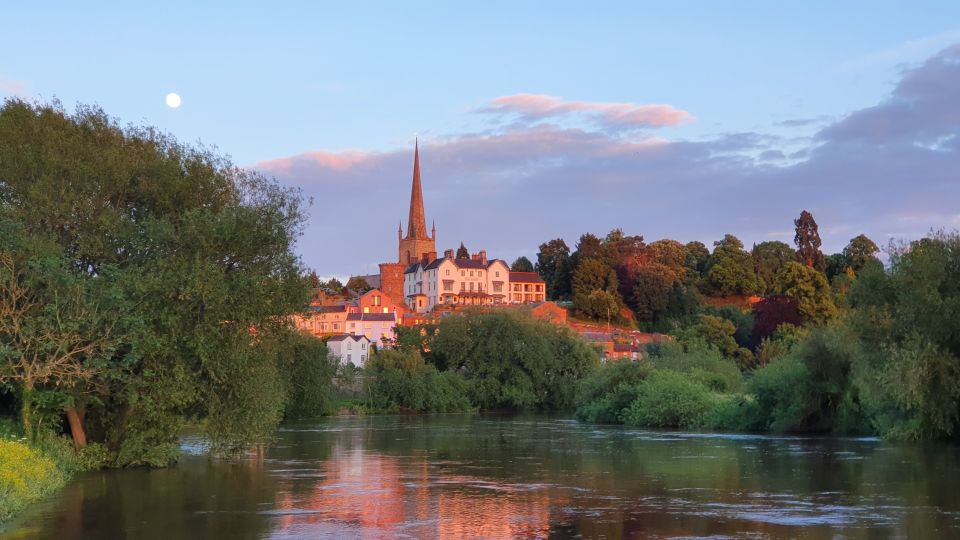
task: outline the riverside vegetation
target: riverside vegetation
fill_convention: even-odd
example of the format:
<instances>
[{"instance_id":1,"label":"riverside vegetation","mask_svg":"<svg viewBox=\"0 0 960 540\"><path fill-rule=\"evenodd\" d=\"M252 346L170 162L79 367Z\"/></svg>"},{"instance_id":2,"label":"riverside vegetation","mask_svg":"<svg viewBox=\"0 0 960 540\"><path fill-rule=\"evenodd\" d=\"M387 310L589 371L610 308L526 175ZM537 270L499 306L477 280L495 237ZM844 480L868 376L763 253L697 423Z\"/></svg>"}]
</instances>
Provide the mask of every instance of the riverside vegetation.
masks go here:
<instances>
[{"instance_id":1,"label":"riverside vegetation","mask_svg":"<svg viewBox=\"0 0 960 540\"><path fill-rule=\"evenodd\" d=\"M400 329L395 349L376 352L362 371L329 360L324 342L295 332L289 318L309 301L311 282L291 247L306 218L301 196L206 149L187 146L149 127L123 126L100 110L82 106L70 115L59 105L8 100L0 110L0 411L6 418L0 426L0 520L63 484L75 472L99 467L166 466L178 458L178 436L187 425L201 429L216 453L229 454L268 440L282 420L330 414L345 404L362 412L506 410L574 411L582 421L687 429L874 434L905 440L957 440L960 405L960 236L939 232L912 243L890 246L887 269L876 258L877 246L861 234L840 254L823 256L814 216L804 211L797 220L796 250L781 242L763 242L748 252L738 238L728 234L709 250L699 242L645 241L616 229L602 239L586 233L572 254L560 238L541 245L534 268L546 280L550 298L570 301L575 316L670 333L674 339L652 347L642 362L603 363L597 351L568 329L530 318L521 311L478 312L444 318L438 325ZM727 300L761 295L754 304L723 305Z\"/></svg>"}]
</instances>

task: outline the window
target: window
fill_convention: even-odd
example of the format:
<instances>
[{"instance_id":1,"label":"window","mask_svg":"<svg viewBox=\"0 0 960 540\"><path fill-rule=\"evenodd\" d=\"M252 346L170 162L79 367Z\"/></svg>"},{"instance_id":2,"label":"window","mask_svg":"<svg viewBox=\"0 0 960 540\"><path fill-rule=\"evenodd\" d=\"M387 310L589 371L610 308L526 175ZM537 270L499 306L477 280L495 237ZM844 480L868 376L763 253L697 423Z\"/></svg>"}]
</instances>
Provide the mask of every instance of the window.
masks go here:
<instances>
[{"instance_id":1,"label":"window","mask_svg":"<svg viewBox=\"0 0 960 540\"><path fill-rule=\"evenodd\" d=\"M366 350L366 344L365 342L361 342L361 348L362 350Z\"/></svg>"},{"instance_id":2,"label":"window","mask_svg":"<svg viewBox=\"0 0 960 540\"><path fill-rule=\"evenodd\" d=\"M369 307L364 307L363 310L364 313L369 313Z\"/></svg>"},{"instance_id":3,"label":"window","mask_svg":"<svg viewBox=\"0 0 960 540\"><path fill-rule=\"evenodd\" d=\"M472 293L474 290L474 283L472 282L471 281L469 285L469 289Z\"/></svg>"},{"instance_id":4,"label":"window","mask_svg":"<svg viewBox=\"0 0 960 540\"><path fill-rule=\"evenodd\" d=\"M352 343L351 341L347 341L347 348L348 350L352 350Z\"/></svg>"},{"instance_id":5,"label":"window","mask_svg":"<svg viewBox=\"0 0 960 540\"><path fill-rule=\"evenodd\" d=\"M353 355L349 354L347 356L347 361L350 362L352 361L352 356Z\"/></svg>"},{"instance_id":6,"label":"window","mask_svg":"<svg viewBox=\"0 0 960 540\"><path fill-rule=\"evenodd\" d=\"M499 270L495 272L495 277L499 278L500 276Z\"/></svg>"},{"instance_id":7,"label":"window","mask_svg":"<svg viewBox=\"0 0 960 540\"><path fill-rule=\"evenodd\" d=\"M464 270L461 270L461 277L465 277L466 273Z\"/></svg>"},{"instance_id":8,"label":"window","mask_svg":"<svg viewBox=\"0 0 960 540\"><path fill-rule=\"evenodd\" d=\"M450 275L450 270L448 269L445 270L445 275L448 276Z\"/></svg>"},{"instance_id":9,"label":"window","mask_svg":"<svg viewBox=\"0 0 960 540\"><path fill-rule=\"evenodd\" d=\"M493 288L494 292L502 292L502 282L494 282L493 284Z\"/></svg>"},{"instance_id":10,"label":"window","mask_svg":"<svg viewBox=\"0 0 960 540\"><path fill-rule=\"evenodd\" d=\"M445 280L444 283L444 291L452 291L454 282L451 280Z\"/></svg>"},{"instance_id":11,"label":"window","mask_svg":"<svg viewBox=\"0 0 960 540\"><path fill-rule=\"evenodd\" d=\"M333 323L333 330L339 330L339 323Z\"/></svg>"},{"instance_id":12,"label":"window","mask_svg":"<svg viewBox=\"0 0 960 540\"><path fill-rule=\"evenodd\" d=\"M381 304L381 296L379 295L375 295L374 298L374 305L376 306L380 306Z\"/></svg>"},{"instance_id":13,"label":"window","mask_svg":"<svg viewBox=\"0 0 960 540\"><path fill-rule=\"evenodd\" d=\"M474 272L471 270L469 273L470 277L473 277L474 276Z\"/></svg>"}]
</instances>

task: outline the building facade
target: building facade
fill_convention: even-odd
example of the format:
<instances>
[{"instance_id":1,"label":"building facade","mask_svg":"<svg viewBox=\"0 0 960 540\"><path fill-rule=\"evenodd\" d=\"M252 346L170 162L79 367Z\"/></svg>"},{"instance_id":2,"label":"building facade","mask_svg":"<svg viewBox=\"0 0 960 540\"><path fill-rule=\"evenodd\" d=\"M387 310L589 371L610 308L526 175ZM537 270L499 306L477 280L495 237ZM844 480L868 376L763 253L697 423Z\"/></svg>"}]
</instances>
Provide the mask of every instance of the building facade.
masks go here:
<instances>
[{"instance_id":1,"label":"building facade","mask_svg":"<svg viewBox=\"0 0 960 540\"><path fill-rule=\"evenodd\" d=\"M372 351L371 341L366 336L360 335L341 334L329 338L326 343L330 357L335 358L362 368Z\"/></svg>"}]
</instances>

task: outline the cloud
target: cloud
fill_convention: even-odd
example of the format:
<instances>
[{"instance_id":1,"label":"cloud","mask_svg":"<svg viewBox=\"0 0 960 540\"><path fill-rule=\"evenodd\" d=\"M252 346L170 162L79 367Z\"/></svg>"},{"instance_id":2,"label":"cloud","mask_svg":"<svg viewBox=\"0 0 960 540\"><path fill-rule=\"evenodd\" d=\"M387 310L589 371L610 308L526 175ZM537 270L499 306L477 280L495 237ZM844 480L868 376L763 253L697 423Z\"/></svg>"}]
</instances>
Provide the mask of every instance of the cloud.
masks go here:
<instances>
[{"instance_id":1,"label":"cloud","mask_svg":"<svg viewBox=\"0 0 960 540\"><path fill-rule=\"evenodd\" d=\"M804 208L812 212L820 225L825 251L838 252L851 237L864 233L881 243L893 226L899 235L921 236L933 228L956 226L956 201L960 199L960 92L960 47L951 47L906 72L888 97L876 105L858 110L820 130L800 152L791 147L797 142L764 133L731 133L697 142L612 133L600 125L590 129L557 122L566 114L603 111L554 98L508 101L513 112L539 121L497 125L487 130L421 139L421 163L427 218L437 220L439 250L456 247L462 239L471 250L486 248L491 255L510 260L520 255L534 256L539 243L561 236L572 246L583 232L603 233L615 227L653 239L701 240L708 243L732 232L747 244L772 239L792 242L792 221ZM298 186L315 199L312 218L299 247L306 263L322 273L346 274L376 271L376 263L395 259L397 220L406 219L413 151L411 147L389 152L313 152L260 163L255 166L285 183Z\"/></svg>"},{"instance_id":2,"label":"cloud","mask_svg":"<svg viewBox=\"0 0 960 540\"><path fill-rule=\"evenodd\" d=\"M688 112L669 105L661 104L638 105L631 103L617 103L578 101L566 101L556 96L533 94L517 94L497 97L478 111L482 113L503 115L513 114L526 121L531 121L575 115L583 115L593 122L604 127L622 129L652 128L681 125L693 121L693 117Z\"/></svg>"},{"instance_id":3,"label":"cloud","mask_svg":"<svg viewBox=\"0 0 960 540\"><path fill-rule=\"evenodd\" d=\"M0 92L14 96L24 96L26 93L26 84L20 81L0 77Z\"/></svg>"}]
</instances>

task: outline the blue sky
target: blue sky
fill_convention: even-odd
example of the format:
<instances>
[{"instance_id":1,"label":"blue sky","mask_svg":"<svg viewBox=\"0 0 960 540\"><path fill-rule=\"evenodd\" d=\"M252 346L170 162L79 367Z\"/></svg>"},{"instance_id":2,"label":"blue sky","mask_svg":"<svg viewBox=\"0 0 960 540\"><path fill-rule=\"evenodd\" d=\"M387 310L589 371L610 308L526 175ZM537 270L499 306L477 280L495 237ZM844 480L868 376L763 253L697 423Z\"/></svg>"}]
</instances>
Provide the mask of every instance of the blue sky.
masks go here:
<instances>
[{"instance_id":1,"label":"blue sky","mask_svg":"<svg viewBox=\"0 0 960 540\"><path fill-rule=\"evenodd\" d=\"M441 249L463 242L504 258L535 254L538 243L561 235L572 247L581 232L603 233L615 226L647 237L710 241L732 231L747 243L790 238L791 219L806 207L819 219L828 250L839 250L848 239L864 231L879 242L960 224L942 196L960 194L948 171L958 163L953 152L900 156L894 165L872 169L876 151L891 157L890 141L838 139L859 112L896 103L914 72L960 41L960 2L805 2L787 6L772 2L570 3L372 3L357 7L348 3L170 2L148 9L125 2L25 2L4 6L0 23L0 95L98 104L124 121L154 124L185 140L215 145L241 165L256 167L315 198L311 221L299 246L305 262L323 274L363 273L393 256L396 222L407 213L396 204L408 195L413 137L421 137L427 215L437 220ZM938 140L954 140L960 122L941 124L918 107L897 120L927 135L915 122L935 122ZM162 98L171 90L183 96L182 108L167 109ZM821 187L820 192L774 188L808 181ZM360 190L370 205L361 210L346 202ZM922 179L895 170L916 161ZM365 252L343 251L358 239L371 247ZM623 113L647 115L625 124ZM613 157L640 152L643 160ZM898 190L907 182L912 186L908 197ZM946 95L948 111L958 102ZM484 219L497 222L482 231Z\"/></svg>"}]
</instances>

